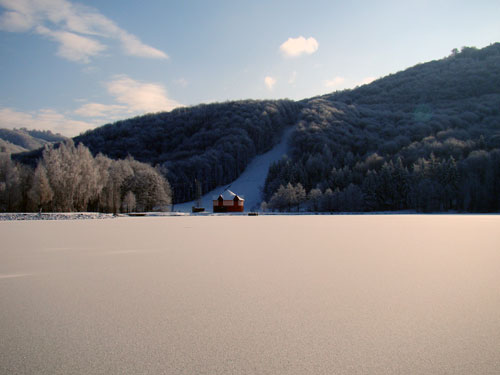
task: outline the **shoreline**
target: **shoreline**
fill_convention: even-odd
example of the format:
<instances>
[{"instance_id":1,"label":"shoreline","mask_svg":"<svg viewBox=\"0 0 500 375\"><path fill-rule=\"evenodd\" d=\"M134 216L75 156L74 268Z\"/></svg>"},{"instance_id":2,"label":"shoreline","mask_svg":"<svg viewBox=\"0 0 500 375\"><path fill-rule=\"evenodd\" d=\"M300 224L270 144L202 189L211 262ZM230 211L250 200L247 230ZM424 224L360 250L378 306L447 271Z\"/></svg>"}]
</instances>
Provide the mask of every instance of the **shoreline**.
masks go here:
<instances>
[{"instance_id":1,"label":"shoreline","mask_svg":"<svg viewBox=\"0 0 500 375\"><path fill-rule=\"evenodd\" d=\"M138 214L136 213L115 215L110 213L77 212L61 213L0 213L0 221L14 221L59 220L96 220L132 217L197 217L220 216L224 217L247 216L388 216L392 215L425 216L491 216L500 215L498 212L485 213L477 212L459 212L455 211L445 212L433 212L425 213L412 210L407 210L403 211L387 211L365 212L257 212L229 213L221 213L205 212L201 213L181 212L149 212Z\"/></svg>"}]
</instances>

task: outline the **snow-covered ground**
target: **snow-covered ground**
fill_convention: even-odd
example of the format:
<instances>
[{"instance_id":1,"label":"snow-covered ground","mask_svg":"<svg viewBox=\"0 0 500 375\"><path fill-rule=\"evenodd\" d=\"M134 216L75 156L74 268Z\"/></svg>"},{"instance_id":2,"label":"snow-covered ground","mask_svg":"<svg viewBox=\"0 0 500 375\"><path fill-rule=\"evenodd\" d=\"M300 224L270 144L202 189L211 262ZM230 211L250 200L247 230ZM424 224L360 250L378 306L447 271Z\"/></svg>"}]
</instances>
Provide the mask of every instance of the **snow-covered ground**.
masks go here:
<instances>
[{"instance_id":1,"label":"snow-covered ground","mask_svg":"<svg viewBox=\"0 0 500 375\"><path fill-rule=\"evenodd\" d=\"M120 217L113 220L0 221L0 374L322 374L497 374L500 363L500 231L500 215L378 215L228 216Z\"/></svg>"},{"instance_id":2,"label":"snow-covered ground","mask_svg":"<svg viewBox=\"0 0 500 375\"><path fill-rule=\"evenodd\" d=\"M290 135L293 131L293 126L285 131L279 144L266 153L256 156L239 177L238 179L227 185L218 187L206 194L202 198L202 206L207 211L211 212L213 203L211 202L215 199L224 191L228 185L230 190L245 199L245 211L253 211L258 210L262 201L261 191L264 185L268 170L271 164L279 159L287 153L287 146ZM185 212L191 212L192 206L197 204L193 201L174 205L174 211Z\"/></svg>"}]
</instances>

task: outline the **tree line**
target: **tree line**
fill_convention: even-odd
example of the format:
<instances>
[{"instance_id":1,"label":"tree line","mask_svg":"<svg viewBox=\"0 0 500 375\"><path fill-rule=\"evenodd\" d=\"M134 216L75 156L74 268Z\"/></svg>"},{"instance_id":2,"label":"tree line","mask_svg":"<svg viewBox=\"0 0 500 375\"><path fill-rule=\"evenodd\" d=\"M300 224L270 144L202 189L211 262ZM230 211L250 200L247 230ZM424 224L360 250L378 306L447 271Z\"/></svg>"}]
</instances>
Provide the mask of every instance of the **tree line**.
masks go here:
<instances>
[{"instance_id":1,"label":"tree line","mask_svg":"<svg viewBox=\"0 0 500 375\"><path fill-rule=\"evenodd\" d=\"M301 182L281 184L278 188L262 206L264 210L291 211L298 211L302 208L309 211L324 212L348 212L414 210L425 212L447 211L496 212L500 211L500 150L493 150L492 152L474 151L458 165L452 155L447 159L438 159L432 153L429 159L419 159L411 168L407 168L399 157L395 163L391 160L374 169L369 169L358 163L353 170L347 166L341 169L332 169L329 179L306 192ZM280 163L290 164L289 160L283 159Z\"/></svg>"},{"instance_id":2,"label":"tree line","mask_svg":"<svg viewBox=\"0 0 500 375\"><path fill-rule=\"evenodd\" d=\"M82 143L75 145L72 139L56 145L45 146L42 156L34 167L13 161L8 154L0 154L0 210L9 212L22 211L48 211L59 212L92 211L117 213L135 211L168 210L171 204L172 191L168 182L157 169L128 157L124 159L114 160L99 153L95 158Z\"/></svg>"}]
</instances>

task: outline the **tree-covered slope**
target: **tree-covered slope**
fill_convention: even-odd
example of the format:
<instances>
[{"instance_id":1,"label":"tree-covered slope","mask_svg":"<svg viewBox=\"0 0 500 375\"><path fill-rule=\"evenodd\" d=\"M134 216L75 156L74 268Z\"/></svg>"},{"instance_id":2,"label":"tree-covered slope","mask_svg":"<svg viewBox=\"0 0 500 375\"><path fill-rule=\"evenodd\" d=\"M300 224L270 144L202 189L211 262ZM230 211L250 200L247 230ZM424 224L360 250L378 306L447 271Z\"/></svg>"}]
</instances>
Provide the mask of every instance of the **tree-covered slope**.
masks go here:
<instances>
[{"instance_id":1,"label":"tree-covered slope","mask_svg":"<svg viewBox=\"0 0 500 375\"><path fill-rule=\"evenodd\" d=\"M159 166L168 179L174 191L175 203L194 199L195 180L200 181L203 194L220 185L226 184L237 178L255 156L267 151L279 141L284 128L296 122L300 105L291 101L246 101L220 103L177 109L170 112L151 114L122 121L95 129L75 138L75 143L82 142L95 154L102 153L113 158L123 158L129 155L140 161Z\"/></svg>"},{"instance_id":2,"label":"tree-covered slope","mask_svg":"<svg viewBox=\"0 0 500 375\"><path fill-rule=\"evenodd\" d=\"M467 48L444 59L416 66L355 89L330 94L304 101L297 129L292 138L290 158L274 165L270 170L265 188L266 197L274 208L282 209L289 206L287 199L297 202L293 192L304 187L310 196L311 204L317 209L330 211L389 210L399 209L497 211L500 205L500 43L480 50ZM280 186L286 187L290 183L289 188L277 193Z\"/></svg>"},{"instance_id":3,"label":"tree-covered slope","mask_svg":"<svg viewBox=\"0 0 500 375\"><path fill-rule=\"evenodd\" d=\"M14 144L1 138L0 139L0 153L11 154L19 153L27 151L25 148Z\"/></svg>"},{"instance_id":4,"label":"tree-covered slope","mask_svg":"<svg viewBox=\"0 0 500 375\"><path fill-rule=\"evenodd\" d=\"M49 143L62 141L66 139L66 138L58 134L54 134L49 131L29 130L24 128L22 129L0 129L0 140L5 141L0 143L1 147L0 152L13 153L39 149L41 147Z\"/></svg>"},{"instance_id":5,"label":"tree-covered slope","mask_svg":"<svg viewBox=\"0 0 500 375\"><path fill-rule=\"evenodd\" d=\"M439 60L416 65L401 72L395 73L355 89L329 94L321 97L330 101L340 101L346 103L392 106L399 109L403 108L410 109L416 103L436 103L465 100L475 97L491 94L498 94L500 85L499 64L500 42L482 49L464 47L461 52L455 52L446 58Z\"/></svg>"},{"instance_id":6,"label":"tree-covered slope","mask_svg":"<svg viewBox=\"0 0 500 375\"><path fill-rule=\"evenodd\" d=\"M285 127L295 124L288 157L272 165L267 176L264 193L268 208L281 210L309 206L309 209L327 211L363 211L412 209L433 211L448 210L481 211L500 211L500 42L483 49L464 48L443 59L421 64L377 80L369 85L295 102L289 100L271 101L256 101L250 100L202 105L142 116L103 126L75 138L75 143L84 143L96 156L99 152L116 159L130 156L154 166L166 176L173 189L175 203L193 200L197 181L201 183L202 193L235 180L255 156L268 150L279 141ZM40 150L17 158L32 165L42 154Z\"/></svg>"}]
</instances>

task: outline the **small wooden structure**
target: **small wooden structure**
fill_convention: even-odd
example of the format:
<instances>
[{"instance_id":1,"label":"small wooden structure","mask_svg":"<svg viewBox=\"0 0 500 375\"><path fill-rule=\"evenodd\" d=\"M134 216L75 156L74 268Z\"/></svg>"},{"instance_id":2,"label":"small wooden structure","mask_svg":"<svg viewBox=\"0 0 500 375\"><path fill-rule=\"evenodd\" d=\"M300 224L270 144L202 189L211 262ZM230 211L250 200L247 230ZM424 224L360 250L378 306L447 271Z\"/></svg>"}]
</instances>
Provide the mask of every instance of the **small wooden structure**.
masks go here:
<instances>
[{"instance_id":1,"label":"small wooden structure","mask_svg":"<svg viewBox=\"0 0 500 375\"><path fill-rule=\"evenodd\" d=\"M231 191L227 189L215 200L213 200L213 212L244 212L244 199Z\"/></svg>"}]
</instances>

